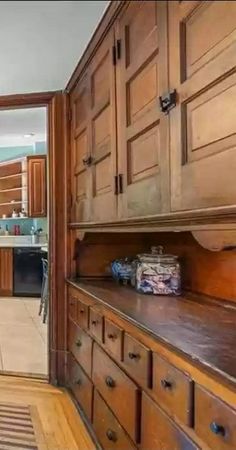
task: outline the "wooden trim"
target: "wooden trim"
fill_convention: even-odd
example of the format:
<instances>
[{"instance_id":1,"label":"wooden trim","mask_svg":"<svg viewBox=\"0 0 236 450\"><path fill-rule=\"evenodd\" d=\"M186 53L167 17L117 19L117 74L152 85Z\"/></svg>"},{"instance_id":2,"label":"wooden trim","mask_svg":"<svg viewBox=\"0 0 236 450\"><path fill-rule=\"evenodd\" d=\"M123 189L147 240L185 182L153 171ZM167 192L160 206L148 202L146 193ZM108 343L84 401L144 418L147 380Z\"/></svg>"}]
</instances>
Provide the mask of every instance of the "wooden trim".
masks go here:
<instances>
[{"instance_id":1,"label":"wooden trim","mask_svg":"<svg viewBox=\"0 0 236 450\"><path fill-rule=\"evenodd\" d=\"M91 59L97 48L100 44L105 35L114 22L119 12L130 3L129 1L119 0L112 0L104 13L87 46L74 71L66 87L66 91L69 92L73 89L75 85Z\"/></svg>"},{"instance_id":2,"label":"wooden trim","mask_svg":"<svg viewBox=\"0 0 236 450\"><path fill-rule=\"evenodd\" d=\"M32 107L36 107L48 105L49 103L53 98L55 94L55 92L43 92L41 93L19 94L0 96L0 108L14 108L23 107L28 108L32 106Z\"/></svg>"}]
</instances>

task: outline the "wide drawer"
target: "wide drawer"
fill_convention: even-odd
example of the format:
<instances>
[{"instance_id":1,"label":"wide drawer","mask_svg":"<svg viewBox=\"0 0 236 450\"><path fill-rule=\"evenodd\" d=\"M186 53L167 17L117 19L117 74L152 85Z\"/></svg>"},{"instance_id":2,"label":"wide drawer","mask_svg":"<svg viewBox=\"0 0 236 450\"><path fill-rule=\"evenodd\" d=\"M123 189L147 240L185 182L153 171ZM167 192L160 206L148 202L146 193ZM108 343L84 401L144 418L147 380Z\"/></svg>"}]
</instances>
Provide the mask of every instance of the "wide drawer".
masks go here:
<instances>
[{"instance_id":1,"label":"wide drawer","mask_svg":"<svg viewBox=\"0 0 236 450\"><path fill-rule=\"evenodd\" d=\"M90 307L89 320L89 326L91 334L100 342L103 342L104 321L104 319L102 315L97 311L94 308Z\"/></svg>"},{"instance_id":2,"label":"wide drawer","mask_svg":"<svg viewBox=\"0 0 236 450\"><path fill-rule=\"evenodd\" d=\"M211 448L215 450L236 450L236 410L235 410L198 385L195 385L195 431L204 442Z\"/></svg>"},{"instance_id":3,"label":"wide drawer","mask_svg":"<svg viewBox=\"0 0 236 450\"><path fill-rule=\"evenodd\" d=\"M180 421L189 426L192 426L193 412L193 383L190 377L156 354L153 354L153 389L157 402L173 417L177 417Z\"/></svg>"},{"instance_id":4,"label":"wide drawer","mask_svg":"<svg viewBox=\"0 0 236 450\"><path fill-rule=\"evenodd\" d=\"M124 333L122 329L115 324L109 320L105 318L104 342L107 350L112 353L112 354L119 362L122 358L123 354L123 335Z\"/></svg>"},{"instance_id":5,"label":"wide drawer","mask_svg":"<svg viewBox=\"0 0 236 450\"><path fill-rule=\"evenodd\" d=\"M139 427L137 422L138 416L140 398L139 397L139 391L137 387L129 378L105 353L97 344L95 344L93 354L93 372L92 377L95 385L112 410L115 414L120 423L128 433L134 441L138 440Z\"/></svg>"},{"instance_id":6,"label":"wide drawer","mask_svg":"<svg viewBox=\"0 0 236 450\"><path fill-rule=\"evenodd\" d=\"M113 449L122 450L133 450L136 448L111 411L102 398L99 393L95 389L94 398L93 420L93 424L96 435L104 450L109 450Z\"/></svg>"},{"instance_id":7,"label":"wide drawer","mask_svg":"<svg viewBox=\"0 0 236 450\"><path fill-rule=\"evenodd\" d=\"M89 376L91 376L92 351L92 339L77 325L73 321L69 321L69 326L68 345L69 349L80 364Z\"/></svg>"},{"instance_id":8,"label":"wide drawer","mask_svg":"<svg viewBox=\"0 0 236 450\"><path fill-rule=\"evenodd\" d=\"M79 365L70 353L68 357L67 370L67 383L72 391L76 399L89 419L90 421L92 417L92 399L93 387L92 383Z\"/></svg>"},{"instance_id":9,"label":"wide drawer","mask_svg":"<svg viewBox=\"0 0 236 450\"><path fill-rule=\"evenodd\" d=\"M199 450L195 443L178 427L167 416L144 392L142 395L142 412L141 435L141 450Z\"/></svg>"},{"instance_id":10,"label":"wide drawer","mask_svg":"<svg viewBox=\"0 0 236 450\"><path fill-rule=\"evenodd\" d=\"M77 300L77 309L76 322L84 329L88 329L89 323L89 306L84 303L80 300Z\"/></svg>"},{"instance_id":11,"label":"wide drawer","mask_svg":"<svg viewBox=\"0 0 236 450\"><path fill-rule=\"evenodd\" d=\"M125 333L124 340L124 355L123 360L125 368L130 375L143 387L151 387L151 362L152 352L144 345L129 335L130 334Z\"/></svg>"}]
</instances>

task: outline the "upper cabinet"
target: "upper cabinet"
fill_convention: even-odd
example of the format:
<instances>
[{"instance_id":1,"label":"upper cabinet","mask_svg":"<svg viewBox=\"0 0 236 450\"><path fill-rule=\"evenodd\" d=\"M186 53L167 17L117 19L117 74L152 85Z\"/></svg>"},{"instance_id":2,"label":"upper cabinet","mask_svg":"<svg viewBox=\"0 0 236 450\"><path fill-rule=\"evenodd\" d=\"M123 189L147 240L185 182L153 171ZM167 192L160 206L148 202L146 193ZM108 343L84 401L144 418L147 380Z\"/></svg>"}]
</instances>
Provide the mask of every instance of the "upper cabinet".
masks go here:
<instances>
[{"instance_id":1,"label":"upper cabinet","mask_svg":"<svg viewBox=\"0 0 236 450\"><path fill-rule=\"evenodd\" d=\"M170 112L170 123L171 187L171 209L175 211L180 210L194 210L200 208L225 207L236 204L236 185L235 181L236 167L236 56L236 1L209 1L204 2L194 1L172 1L167 3L169 8L169 51L170 89L177 89L177 107Z\"/></svg>"},{"instance_id":2,"label":"upper cabinet","mask_svg":"<svg viewBox=\"0 0 236 450\"><path fill-rule=\"evenodd\" d=\"M105 14L103 38L95 42L93 51L91 42L85 64L80 73L77 84L70 92L70 101L72 113L71 130L71 143L72 201L71 222L117 222L154 216L159 220L178 216L190 218L199 214L207 218L212 211L216 214L225 214L236 205L236 186L235 182L236 164L235 144L236 128L235 116L236 108L236 2L224 1L140 1L122 2L119 13L111 19L112 26L108 27Z\"/></svg>"},{"instance_id":3,"label":"upper cabinet","mask_svg":"<svg viewBox=\"0 0 236 450\"><path fill-rule=\"evenodd\" d=\"M38 218L42 217L46 217L47 213L47 200L46 177L46 156L42 155L35 156L31 156L27 157L27 161L28 191L28 216Z\"/></svg>"}]
</instances>

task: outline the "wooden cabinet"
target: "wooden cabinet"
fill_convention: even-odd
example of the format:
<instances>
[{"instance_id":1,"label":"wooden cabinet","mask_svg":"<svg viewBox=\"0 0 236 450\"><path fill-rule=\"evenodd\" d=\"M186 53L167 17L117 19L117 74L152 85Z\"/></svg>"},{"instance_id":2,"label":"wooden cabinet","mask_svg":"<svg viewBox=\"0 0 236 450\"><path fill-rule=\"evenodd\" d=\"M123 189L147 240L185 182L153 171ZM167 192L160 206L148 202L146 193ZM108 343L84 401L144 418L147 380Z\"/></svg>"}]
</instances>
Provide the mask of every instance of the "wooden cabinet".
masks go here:
<instances>
[{"instance_id":1,"label":"wooden cabinet","mask_svg":"<svg viewBox=\"0 0 236 450\"><path fill-rule=\"evenodd\" d=\"M236 76L235 72L236 60L236 43L235 39L236 21L236 2L226 1L198 2L181 1L168 2L169 12L169 49L170 89L176 89L178 97L177 105L170 113L171 194L171 202L172 210L190 210L203 208L232 206L236 204L236 187L235 182L236 160L235 148L236 140L236 124L234 119L236 111Z\"/></svg>"},{"instance_id":2,"label":"wooden cabinet","mask_svg":"<svg viewBox=\"0 0 236 450\"><path fill-rule=\"evenodd\" d=\"M13 294L13 249L11 248L0 248L0 295L3 296L12 296Z\"/></svg>"},{"instance_id":3,"label":"wooden cabinet","mask_svg":"<svg viewBox=\"0 0 236 450\"><path fill-rule=\"evenodd\" d=\"M31 156L27 157L27 168L28 178L27 182L28 188L28 217L46 217L47 213L47 193L46 168L46 156Z\"/></svg>"},{"instance_id":4,"label":"wooden cabinet","mask_svg":"<svg viewBox=\"0 0 236 450\"><path fill-rule=\"evenodd\" d=\"M199 1L143 1L123 3L121 10L114 20L82 72L77 85L70 93L72 112L72 193L73 201L72 222L114 222L126 219L139 219L154 215L157 222L163 220L163 214L181 213L176 217L185 220L186 215L191 227L191 217L199 213L207 218L211 214L225 214L236 205L236 188L234 180L236 167L235 144L235 120L236 46L235 39L236 3L228 1L203 2ZM170 110L166 107L169 92L173 92L173 101ZM165 103L165 112L161 111L159 96Z\"/></svg>"}]
</instances>

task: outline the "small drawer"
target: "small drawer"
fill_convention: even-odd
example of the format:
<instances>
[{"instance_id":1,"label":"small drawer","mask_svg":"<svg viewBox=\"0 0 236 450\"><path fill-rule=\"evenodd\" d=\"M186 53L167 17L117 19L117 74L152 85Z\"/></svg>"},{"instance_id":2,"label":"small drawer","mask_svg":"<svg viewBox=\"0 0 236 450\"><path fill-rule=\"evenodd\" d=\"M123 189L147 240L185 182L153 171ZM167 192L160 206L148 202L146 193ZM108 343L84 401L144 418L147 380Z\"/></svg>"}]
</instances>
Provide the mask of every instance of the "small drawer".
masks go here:
<instances>
[{"instance_id":1,"label":"small drawer","mask_svg":"<svg viewBox=\"0 0 236 450\"><path fill-rule=\"evenodd\" d=\"M95 389L94 396L93 423L93 425L96 435L104 450L109 450L113 449L122 450L134 450L136 448L113 414L97 391Z\"/></svg>"},{"instance_id":2,"label":"small drawer","mask_svg":"<svg viewBox=\"0 0 236 450\"><path fill-rule=\"evenodd\" d=\"M177 417L180 421L189 426L192 426L193 412L193 382L189 376L170 364L169 362L160 357L156 354L153 354L153 389L157 402L173 417Z\"/></svg>"},{"instance_id":3,"label":"small drawer","mask_svg":"<svg viewBox=\"0 0 236 450\"><path fill-rule=\"evenodd\" d=\"M123 357L124 365L128 373L143 387L151 387L151 361L152 353L149 348L148 348L138 341L126 333L125 332L124 341L124 355Z\"/></svg>"},{"instance_id":4,"label":"small drawer","mask_svg":"<svg viewBox=\"0 0 236 450\"><path fill-rule=\"evenodd\" d=\"M112 353L112 354L118 361L122 360L123 352L123 330L115 324L109 320L105 318L105 323L104 340L105 346L108 351Z\"/></svg>"},{"instance_id":5,"label":"small drawer","mask_svg":"<svg viewBox=\"0 0 236 450\"><path fill-rule=\"evenodd\" d=\"M77 314L77 300L75 296L69 292L68 297L68 315L72 320L76 320Z\"/></svg>"},{"instance_id":6,"label":"small drawer","mask_svg":"<svg viewBox=\"0 0 236 450\"><path fill-rule=\"evenodd\" d=\"M70 353L68 357L67 372L67 383L72 391L76 399L82 408L89 420L91 421L92 411L92 401L93 387L92 383L79 365Z\"/></svg>"},{"instance_id":7,"label":"small drawer","mask_svg":"<svg viewBox=\"0 0 236 450\"><path fill-rule=\"evenodd\" d=\"M93 359L93 372L92 377L95 385L114 413L120 423L134 441L138 441L138 435L139 431L137 421L137 416L140 404L139 391L137 387L129 378L106 354L97 344L94 344Z\"/></svg>"},{"instance_id":8,"label":"small drawer","mask_svg":"<svg viewBox=\"0 0 236 450\"><path fill-rule=\"evenodd\" d=\"M141 449L146 450L184 450L182 449L191 450L200 450L190 438L177 426L167 416L144 392L142 395L142 412L141 435Z\"/></svg>"},{"instance_id":9,"label":"small drawer","mask_svg":"<svg viewBox=\"0 0 236 450\"><path fill-rule=\"evenodd\" d=\"M219 399L198 385L195 385L195 430L198 436L211 448L215 450L236 450L236 411Z\"/></svg>"},{"instance_id":10,"label":"small drawer","mask_svg":"<svg viewBox=\"0 0 236 450\"><path fill-rule=\"evenodd\" d=\"M104 320L102 314L101 314L93 308L90 308L89 319L89 326L91 334L95 337L98 341L103 342L103 334Z\"/></svg>"},{"instance_id":11,"label":"small drawer","mask_svg":"<svg viewBox=\"0 0 236 450\"><path fill-rule=\"evenodd\" d=\"M77 309L76 322L84 329L88 329L89 323L89 306L79 300L77 300Z\"/></svg>"},{"instance_id":12,"label":"small drawer","mask_svg":"<svg viewBox=\"0 0 236 450\"><path fill-rule=\"evenodd\" d=\"M92 349L92 341L91 337L86 334L80 327L73 322L69 320L69 327L68 346L70 351L71 351L75 358L80 364L89 376L91 376Z\"/></svg>"}]
</instances>

